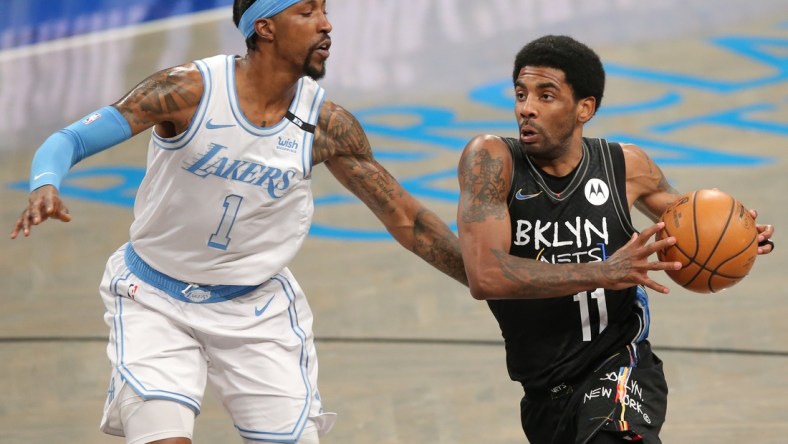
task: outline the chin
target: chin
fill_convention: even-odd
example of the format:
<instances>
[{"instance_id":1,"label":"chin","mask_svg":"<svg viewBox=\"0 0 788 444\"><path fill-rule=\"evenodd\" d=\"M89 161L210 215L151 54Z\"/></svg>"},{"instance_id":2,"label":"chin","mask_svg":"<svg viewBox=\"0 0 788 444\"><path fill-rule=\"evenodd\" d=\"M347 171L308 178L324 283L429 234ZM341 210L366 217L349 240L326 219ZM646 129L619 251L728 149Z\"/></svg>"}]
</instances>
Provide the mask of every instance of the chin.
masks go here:
<instances>
[{"instance_id":1,"label":"chin","mask_svg":"<svg viewBox=\"0 0 788 444\"><path fill-rule=\"evenodd\" d=\"M318 80L324 77L326 72L325 64L318 66L306 66L304 71L306 75L314 79L314 80Z\"/></svg>"}]
</instances>

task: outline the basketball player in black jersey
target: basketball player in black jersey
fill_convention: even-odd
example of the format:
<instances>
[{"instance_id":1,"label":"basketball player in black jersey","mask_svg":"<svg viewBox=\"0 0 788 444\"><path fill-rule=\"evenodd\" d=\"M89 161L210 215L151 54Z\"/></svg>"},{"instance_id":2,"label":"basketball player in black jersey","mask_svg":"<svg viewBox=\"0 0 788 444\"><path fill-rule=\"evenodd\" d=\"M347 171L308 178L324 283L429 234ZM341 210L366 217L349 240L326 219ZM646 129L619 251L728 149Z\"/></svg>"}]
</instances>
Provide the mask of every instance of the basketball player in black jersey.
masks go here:
<instances>
[{"instance_id":1,"label":"basketball player in black jersey","mask_svg":"<svg viewBox=\"0 0 788 444\"><path fill-rule=\"evenodd\" d=\"M638 233L631 223L630 210L634 205L655 222L680 193L671 187L658 166L637 146L583 137L583 127L600 107L606 77L599 57L590 48L567 36L545 36L526 45L516 56L513 75L516 99L515 114L520 130L519 140L485 135L470 140L462 155L458 170L461 195L458 213L459 235L471 292L476 299L486 300L500 326L505 342L507 367L511 378L524 386L525 394L521 402L521 422L530 444L661 442L658 436L665 418L668 391L660 359L652 353L648 342L649 312L645 286L663 294L669 289L649 278L649 271L681 268L678 262L649 262L650 255L676 241L672 238L647 243L662 227L661 222ZM758 225L761 254L772 252L773 226Z\"/></svg>"}]
</instances>

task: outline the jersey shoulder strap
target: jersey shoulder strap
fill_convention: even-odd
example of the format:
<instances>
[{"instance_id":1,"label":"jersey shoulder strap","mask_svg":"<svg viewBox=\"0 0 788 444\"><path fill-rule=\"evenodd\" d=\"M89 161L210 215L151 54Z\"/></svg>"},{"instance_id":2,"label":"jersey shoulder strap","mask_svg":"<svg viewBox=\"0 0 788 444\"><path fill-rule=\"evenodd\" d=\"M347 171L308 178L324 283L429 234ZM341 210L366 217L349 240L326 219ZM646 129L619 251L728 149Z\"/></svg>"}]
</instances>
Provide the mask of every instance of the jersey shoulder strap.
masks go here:
<instances>
[{"instance_id":1,"label":"jersey shoulder strap","mask_svg":"<svg viewBox=\"0 0 788 444\"><path fill-rule=\"evenodd\" d=\"M512 170L510 187L507 198L508 205L511 205L515 192L522 184L521 172L527 171L527 163L519 140L509 137L500 137L502 141L506 144L509 149L512 160Z\"/></svg>"},{"instance_id":2,"label":"jersey shoulder strap","mask_svg":"<svg viewBox=\"0 0 788 444\"><path fill-rule=\"evenodd\" d=\"M611 194L615 208L623 227L631 234L637 232L632 223L629 208L626 191L626 164L623 149L619 143L606 141L607 139L597 138L595 139L586 139L587 143L595 149L598 149L601 154L608 181L612 189Z\"/></svg>"}]
</instances>

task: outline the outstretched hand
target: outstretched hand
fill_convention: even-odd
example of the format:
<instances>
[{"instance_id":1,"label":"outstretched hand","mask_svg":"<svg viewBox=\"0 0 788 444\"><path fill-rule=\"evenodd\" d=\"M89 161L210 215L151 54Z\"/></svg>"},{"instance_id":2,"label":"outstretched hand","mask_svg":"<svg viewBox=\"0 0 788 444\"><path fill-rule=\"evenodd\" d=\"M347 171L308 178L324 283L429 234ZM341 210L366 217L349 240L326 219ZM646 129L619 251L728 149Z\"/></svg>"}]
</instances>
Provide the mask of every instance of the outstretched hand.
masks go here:
<instances>
[{"instance_id":1,"label":"outstretched hand","mask_svg":"<svg viewBox=\"0 0 788 444\"><path fill-rule=\"evenodd\" d=\"M680 262L649 261L649 257L658 251L667 248L676 242L675 237L669 237L649 243L650 239L658 233L665 225L662 221L644 230L640 234L635 233L625 245L603 262L605 275L612 281L604 288L617 289L622 289L636 285L643 285L661 293L668 293L669 289L651 279L648 275L648 271L663 270L678 270L682 266Z\"/></svg>"},{"instance_id":2,"label":"outstretched hand","mask_svg":"<svg viewBox=\"0 0 788 444\"><path fill-rule=\"evenodd\" d=\"M59 194L56 188L51 185L45 185L30 193L28 206L17 220L11 233L11 238L15 239L20 232L26 237L30 236L31 227L35 225L39 225L47 219L52 218L67 222L71 221L71 215L66 207L59 198Z\"/></svg>"}]
</instances>

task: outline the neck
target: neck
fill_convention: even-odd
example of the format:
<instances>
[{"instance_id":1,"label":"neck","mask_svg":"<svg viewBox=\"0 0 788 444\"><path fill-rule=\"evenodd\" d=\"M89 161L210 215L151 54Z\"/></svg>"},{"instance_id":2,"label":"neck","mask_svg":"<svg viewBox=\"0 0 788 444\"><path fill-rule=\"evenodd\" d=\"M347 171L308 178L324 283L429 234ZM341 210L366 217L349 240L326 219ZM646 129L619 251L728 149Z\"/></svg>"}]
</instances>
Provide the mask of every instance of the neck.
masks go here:
<instances>
[{"instance_id":1,"label":"neck","mask_svg":"<svg viewBox=\"0 0 788 444\"><path fill-rule=\"evenodd\" d=\"M293 71L284 65L274 57L267 56L258 51L250 51L245 57L236 59L236 74L235 79L238 98L241 109L246 116L248 120L260 126L269 126L283 118L295 95L297 83L303 73Z\"/></svg>"},{"instance_id":2,"label":"neck","mask_svg":"<svg viewBox=\"0 0 788 444\"><path fill-rule=\"evenodd\" d=\"M546 173L556 177L563 177L573 172L580 163L584 154L582 137L573 137L566 142L569 142L560 148L554 151L555 155L549 158L545 157L536 157L529 155L531 162Z\"/></svg>"}]
</instances>

